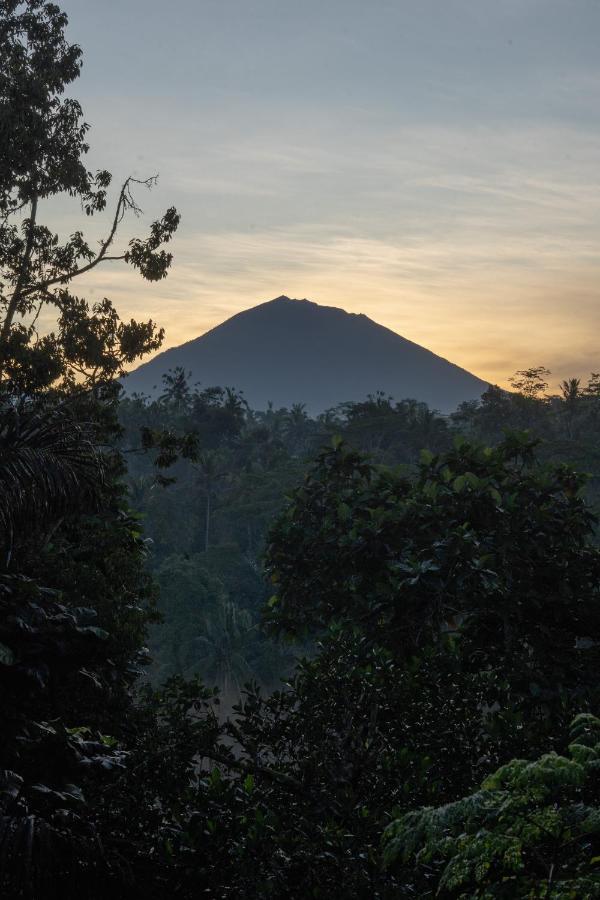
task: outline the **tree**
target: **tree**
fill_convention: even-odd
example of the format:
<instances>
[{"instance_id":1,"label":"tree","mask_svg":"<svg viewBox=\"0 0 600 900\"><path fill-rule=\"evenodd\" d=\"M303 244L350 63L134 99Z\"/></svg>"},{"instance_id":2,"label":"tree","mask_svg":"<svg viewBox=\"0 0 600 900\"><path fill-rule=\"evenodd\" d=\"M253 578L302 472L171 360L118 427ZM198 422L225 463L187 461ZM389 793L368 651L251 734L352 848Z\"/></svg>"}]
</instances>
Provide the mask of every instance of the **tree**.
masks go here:
<instances>
[{"instance_id":1,"label":"tree","mask_svg":"<svg viewBox=\"0 0 600 900\"><path fill-rule=\"evenodd\" d=\"M97 880L98 895L106 888L109 863L94 823L88 786L122 765L122 754L89 727L80 728L79 714L85 710L86 683L93 685L93 705L109 704L110 678L115 669L107 632L99 626L97 609L82 602L70 603L56 588L56 582L50 588L32 558L44 553L65 518L95 512L100 502L104 477L102 461L83 429L58 407L43 412L31 403L14 408L11 404L0 410L2 449L0 456L0 494L3 500L0 521L0 686L3 698L3 725L0 747L0 886L7 897L62 896L66 884L80 886L84 871ZM64 700L73 688L77 699Z\"/></svg>"},{"instance_id":2,"label":"tree","mask_svg":"<svg viewBox=\"0 0 600 900\"><path fill-rule=\"evenodd\" d=\"M564 405L566 429L567 436L570 440L573 436L573 424L576 412L582 395L580 378L571 378L560 383L561 393Z\"/></svg>"},{"instance_id":3,"label":"tree","mask_svg":"<svg viewBox=\"0 0 600 900\"><path fill-rule=\"evenodd\" d=\"M565 467L548 468L535 463L535 442L515 435L492 450L457 440L454 449L437 457L425 452L415 481L388 469L374 467L358 454L339 444L322 454L273 530L266 561L276 593L271 602L270 618L275 627L300 636L339 623L350 630L357 628L366 641L390 651L399 664L433 651L442 660L458 656L457 676L466 686L474 677L483 715L489 753L506 753L506 738L534 747L561 733L570 709L584 709L598 701L596 672L600 623L600 556L594 542L594 518L580 495L583 480ZM473 741L473 752L482 757L480 742Z\"/></svg>"},{"instance_id":4,"label":"tree","mask_svg":"<svg viewBox=\"0 0 600 900\"><path fill-rule=\"evenodd\" d=\"M0 676L4 713L0 752L0 886L7 897L54 898L77 893L92 898L119 892L126 880L124 860L139 852L122 832L121 844L99 818L103 795L117 772L122 773L136 719L131 690L145 661L144 630L153 617L153 588L144 569L146 550L136 519L126 507L122 457L109 445L116 433L116 379L130 362L159 345L163 335L153 323L122 322L108 299L92 305L71 291L76 279L97 266L120 260L135 267L148 281L165 277L172 258L164 249L180 219L173 208L151 226L149 237L114 251L119 226L127 211L139 212L133 193L137 181L129 177L120 189L104 241L93 251L79 230L63 241L39 220L45 200L63 192L79 199L88 217L105 210L111 176L106 172L89 173L84 164L87 128L78 104L62 95L80 72L81 51L65 40L66 17L53 2L2 0L0 7L0 323L0 607ZM54 324L40 331L41 313L54 312Z\"/></svg>"},{"instance_id":5,"label":"tree","mask_svg":"<svg viewBox=\"0 0 600 900\"><path fill-rule=\"evenodd\" d=\"M0 544L5 552L4 564L9 561L16 547L25 538L30 541L33 532L43 539L63 516L95 503L105 476L102 458L95 449L91 429L84 423L79 423L68 408L53 408L41 409L29 401L15 406L5 401L0 408Z\"/></svg>"},{"instance_id":6,"label":"tree","mask_svg":"<svg viewBox=\"0 0 600 900\"><path fill-rule=\"evenodd\" d=\"M183 367L178 366L163 375L163 392L159 399L162 403L174 405L177 409L184 408L189 403L191 395L188 378L192 373L186 373Z\"/></svg>"},{"instance_id":7,"label":"tree","mask_svg":"<svg viewBox=\"0 0 600 900\"><path fill-rule=\"evenodd\" d=\"M548 387L548 383L545 379L552 373L548 369L542 366L538 366L523 370L519 370L509 380L514 389L529 399L538 399Z\"/></svg>"},{"instance_id":8,"label":"tree","mask_svg":"<svg viewBox=\"0 0 600 900\"><path fill-rule=\"evenodd\" d=\"M256 628L248 611L239 609L229 600L222 598L217 607L205 616L203 632L196 636L197 657L190 668L199 670L208 684L217 684L226 699L237 701L241 695L242 685L252 681L254 675L246 657L249 646L248 632Z\"/></svg>"},{"instance_id":9,"label":"tree","mask_svg":"<svg viewBox=\"0 0 600 900\"><path fill-rule=\"evenodd\" d=\"M586 396L594 399L600 397L600 373L591 373L588 383L585 388L583 392Z\"/></svg>"},{"instance_id":10,"label":"tree","mask_svg":"<svg viewBox=\"0 0 600 900\"><path fill-rule=\"evenodd\" d=\"M141 182L129 176L121 187L108 231L98 250L93 250L78 229L63 243L58 235L38 221L45 200L63 192L79 199L87 217L105 210L111 177L107 171L89 172L84 164L87 128L79 104L61 95L80 73L81 50L65 40L66 15L54 4L38 0L4 0L0 9L0 56L3 62L0 84L0 307L4 311L0 331L0 380L4 387L26 390L48 388L59 381L71 385L82 379L89 385L123 374L123 367L161 344L162 334L153 323L122 323L108 299L91 305L71 292L70 286L78 277L101 265L120 259L138 270L150 282L165 277L172 258L161 246L170 240L180 220L174 207L152 225L147 240L132 239L126 249L113 251L119 225L127 211L140 212L132 192L137 184L152 186L154 177ZM56 330L39 335L36 324L44 307L54 308Z\"/></svg>"},{"instance_id":11,"label":"tree","mask_svg":"<svg viewBox=\"0 0 600 900\"><path fill-rule=\"evenodd\" d=\"M223 468L223 459L214 451L200 453L194 466L198 474L198 478L205 500L205 511L203 545L204 551L208 552L210 541L210 534L212 503L217 484L228 477L228 470Z\"/></svg>"},{"instance_id":12,"label":"tree","mask_svg":"<svg viewBox=\"0 0 600 900\"><path fill-rule=\"evenodd\" d=\"M579 715L571 724L572 741L566 756L548 753L535 760L513 760L485 780L478 792L441 808L427 808L405 814L387 827L384 836L384 859L387 866L402 870L408 896L456 898L548 898L600 898L600 799L598 773L600 758L600 720L590 715Z\"/></svg>"}]
</instances>

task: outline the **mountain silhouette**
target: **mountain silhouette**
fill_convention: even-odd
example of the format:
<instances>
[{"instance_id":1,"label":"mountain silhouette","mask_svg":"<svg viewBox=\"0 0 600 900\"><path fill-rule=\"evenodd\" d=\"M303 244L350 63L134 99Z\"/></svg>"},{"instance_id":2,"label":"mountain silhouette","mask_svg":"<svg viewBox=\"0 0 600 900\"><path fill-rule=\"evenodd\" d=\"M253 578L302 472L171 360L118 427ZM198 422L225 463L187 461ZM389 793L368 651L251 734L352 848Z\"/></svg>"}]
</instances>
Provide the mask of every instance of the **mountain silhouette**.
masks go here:
<instances>
[{"instance_id":1,"label":"mountain silhouette","mask_svg":"<svg viewBox=\"0 0 600 900\"><path fill-rule=\"evenodd\" d=\"M361 314L350 314L341 309L282 296L235 315L202 336L161 353L129 374L124 383L126 391L155 395L161 391L163 374L179 365L191 374L190 383L200 382L202 387L225 386L241 390L252 409L266 409L270 401L277 408L302 402L313 416L346 400L362 400L380 390L397 400L411 398L424 401L431 407L445 413L454 410L461 401L478 399L488 385L477 377Z\"/></svg>"}]
</instances>

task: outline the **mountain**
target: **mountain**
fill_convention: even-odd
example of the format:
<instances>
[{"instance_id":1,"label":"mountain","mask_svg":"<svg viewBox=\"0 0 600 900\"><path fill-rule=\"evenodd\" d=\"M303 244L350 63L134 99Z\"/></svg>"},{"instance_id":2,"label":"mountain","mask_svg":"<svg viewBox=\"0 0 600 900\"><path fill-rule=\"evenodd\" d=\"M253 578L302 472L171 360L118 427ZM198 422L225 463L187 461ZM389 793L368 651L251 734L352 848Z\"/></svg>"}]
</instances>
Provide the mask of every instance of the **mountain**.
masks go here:
<instances>
[{"instance_id":1,"label":"mountain","mask_svg":"<svg viewBox=\"0 0 600 900\"><path fill-rule=\"evenodd\" d=\"M381 390L395 399L415 398L442 412L451 412L461 401L477 399L489 385L472 374L360 314L352 314L338 308L322 306L307 300L296 300L283 296L235 315L202 336L161 353L129 374L125 381L125 390L153 395L160 392L162 374L179 366L191 372L191 383L200 382L203 387L219 385L241 389L252 409L266 409L270 400L276 408L299 402L305 404L308 412L314 415L343 401L364 399L368 394Z\"/></svg>"}]
</instances>

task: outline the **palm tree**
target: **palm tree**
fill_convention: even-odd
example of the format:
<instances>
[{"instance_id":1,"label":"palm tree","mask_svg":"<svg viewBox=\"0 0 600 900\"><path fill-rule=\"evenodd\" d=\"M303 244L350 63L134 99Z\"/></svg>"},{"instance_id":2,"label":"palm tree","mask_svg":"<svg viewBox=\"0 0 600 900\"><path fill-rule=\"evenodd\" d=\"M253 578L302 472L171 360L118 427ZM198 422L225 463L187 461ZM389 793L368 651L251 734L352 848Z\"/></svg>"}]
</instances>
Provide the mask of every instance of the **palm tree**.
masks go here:
<instances>
[{"instance_id":1,"label":"palm tree","mask_svg":"<svg viewBox=\"0 0 600 900\"><path fill-rule=\"evenodd\" d=\"M177 366L173 370L169 369L162 377L163 385L163 392L158 399L160 403L172 405L178 410L185 408L191 399L191 391L189 385L188 378L191 377L191 372L186 372L182 366Z\"/></svg>"},{"instance_id":2,"label":"palm tree","mask_svg":"<svg viewBox=\"0 0 600 900\"><path fill-rule=\"evenodd\" d=\"M570 379L562 381L560 386L564 401L568 403L574 403L580 396L580 378L570 378Z\"/></svg>"},{"instance_id":3,"label":"palm tree","mask_svg":"<svg viewBox=\"0 0 600 900\"><path fill-rule=\"evenodd\" d=\"M222 598L215 611L206 617L204 634L196 638L194 642L199 650L199 656L188 670L184 673L187 677L195 671L200 671L204 679L219 686L225 697L231 698L240 694L243 682L251 679L254 674L246 658L249 632L256 628L248 611L238 608L230 599Z\"/></svg>"},{"instance_id":4,"label":"palm tree","mask_svg":"<svg viewBox=\"0 0 600 900\"><path fill-rule=\"evenodd\" d=\"M305 450L307 432L310 421L306 411L306 406L302 403L294 403L286 414L285 419L285 432L290 452L294 455L299 456L303 454Z\"/></svg>"},{"instance_id":5,"label":"palm tree","mask_svg":"<svg viewBox=\"0 0 600 900\"><path fill-rule=\"evenodd\" d=\"M212 509L212 500L217 483L228 475L227 471L223 470L222 465L222 457L216 452L212 451L208 451L199 455L198 461L194 466L200 476L200 481L204 494L206 503L205 510L204 549L206 553L209 549L211 517Z\"/></svg>"},{"instance_id":6,"label":"palm tree","mask_svg":"<svg viewBox=\"0 0 600 900\"><path fill-rule=\"evenodd\" d=\"M570 440L572 437L572 431L573 421L579 400L581 400L580 379L576 378L561 381L560 387L564 403L567 435Z\"/></svg>"},{"instance_id":7,"label":"palm tree","mask_svg":"<svg viewBox=\"0 0 600 900\"><path fill-rule=\"evenodd\" d=\"M102 459L93 445L91 425L76 421L65 404L39 406L27 401L16 404L6 399L0 405L0 542L8 552L8 559L15 542L19 543L22 535L51 533L64 516L95 504L104 480L104 469Z\"/></svg>"}]
</instances>

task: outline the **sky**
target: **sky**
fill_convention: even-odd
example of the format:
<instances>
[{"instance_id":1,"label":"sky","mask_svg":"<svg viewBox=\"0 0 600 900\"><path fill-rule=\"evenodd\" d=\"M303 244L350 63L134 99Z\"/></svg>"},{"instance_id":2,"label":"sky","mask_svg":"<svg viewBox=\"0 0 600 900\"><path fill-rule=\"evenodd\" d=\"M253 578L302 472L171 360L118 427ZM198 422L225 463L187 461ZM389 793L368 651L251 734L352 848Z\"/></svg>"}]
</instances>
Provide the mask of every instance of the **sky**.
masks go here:
<instances>
[{"instance_id":1,"label":"sky","mask_svg":"<svg viewBox=\"0 0 600 900\"><path fill-rule=\"evenodd\" d=\"M486 379L504 385L515 370L543 364L552 370L552 387L563 378L600 370L600 0L169 0L61 0L70 20L68 37L84 49L83 74L68 93L80 100L91 127L89 165L109 168L118 184L128 175L161 175L157 189L139 197L145 216L124 226L123 241L174 204L183 220L172 246L175 258L169 279L151 286L118 263L95 271L85 285L89 297L110 296L124 317L153 317L167 329L166 347L200 335L233 314L282 294L362 313ZM65 204L50 210L62 229L79 227L78 211ZM99 237L105 222L93 222Z\"/></svg>"}]
</instances>

